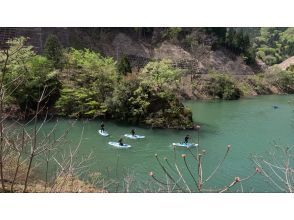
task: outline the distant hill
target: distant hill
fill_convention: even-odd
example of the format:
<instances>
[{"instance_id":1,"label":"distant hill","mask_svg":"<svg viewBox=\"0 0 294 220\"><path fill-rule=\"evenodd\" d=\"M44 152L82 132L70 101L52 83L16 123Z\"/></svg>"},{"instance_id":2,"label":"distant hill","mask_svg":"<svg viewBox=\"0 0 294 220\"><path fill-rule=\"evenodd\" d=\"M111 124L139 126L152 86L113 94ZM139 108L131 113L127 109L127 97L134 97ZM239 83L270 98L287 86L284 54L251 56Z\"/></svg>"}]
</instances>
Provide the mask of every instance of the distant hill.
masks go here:
<instances>
[{"instance_id":1,"label":"distant hill","mask_svg":"<svg viewBox=\"0 0 294 220\"><path fill-rule=\"evenodd\" d=\"M199 73L204 74L210 72L221 72L236 75L251 75L264 70L265 65L269 66L280 63L283 68L289 61L282 62L293 54L294 43L293 28L194 28L180 28L176 27L168 28L161 27L155 28L150 27L134 28L129 27L125 28L109 28L105 27L77 28L48 28L44 27L24 28L8 28L0 27L0 47L5 45L5 42L10 38L21 36L30 37L28 43L34 46L37 53L42 53L44 44L49 34L53 34L57 36L64 47L73 47L78 49L85 48L100 52L102 55L111 56L117 61L123 56L127 56L133 68L140 68L153 59L171 59L177 67L184 69L191 73ZM255 55L259 60L254 64ZM251 65L248 61L248 57L251 56Z\"/></svg>"},{"instance_id":2,"label":"distant hill","mask_svg":"<svg viewBox=\"0 0 294 220\"><path fill-rule=\"evenodd\" d=\"M97 51L104 55L110 56L117 60L123 56L127 56L133 68L140 68L146 64L149 60L156 59L171 59L177 67L181 68L194 73L222 72L236 75L249 75L254 74L257 70L251 66L247 65L239 54L234 53L231 48L227 48L221 43L226 33L226 28L169 28L149 28L144 28L0 28L0 43L3 43L10 38L20 36L30 37L29 43L33 45L38 53L42 53L43 47L49 34L53 34L57 36L64 47L87 48Z\"/></svg>"}]
</instances>

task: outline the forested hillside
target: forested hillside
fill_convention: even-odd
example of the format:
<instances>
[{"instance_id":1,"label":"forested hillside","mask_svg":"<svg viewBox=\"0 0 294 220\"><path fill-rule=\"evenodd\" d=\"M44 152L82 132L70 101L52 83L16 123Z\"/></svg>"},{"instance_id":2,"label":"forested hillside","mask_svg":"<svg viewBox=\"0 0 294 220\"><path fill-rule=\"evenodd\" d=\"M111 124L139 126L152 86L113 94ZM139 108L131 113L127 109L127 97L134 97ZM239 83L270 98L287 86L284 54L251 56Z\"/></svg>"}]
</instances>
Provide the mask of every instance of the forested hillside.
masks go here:
<instances>
[{"instance_id":1,"label":"forested hillside","mask_svg":"<svg viewBox=\"0 0 294 220\"><path fill-rule=\"evenodd\" d=\"M126 121L130 123L147 125L152 127L193 128L191 111L181 103L186 99L237 99L243 96L263 94L288 93L294 93L294 76L291 56L293 55L293 28L182 28L178 27L160 28L137 28L33 28L31 32L17 31L13 32L17 38L10 39L4 42L2 37L1 70L4 82L11 86L7 90L6 111L14 111L16 115L21 115L25 118L35 114L36 109L41 106L44 114L48 111L51 115L75 118L110 118ZM270 67L287 59L287 65ZM38 47L34 47L35 42L39 42ZM18 37L17 33L24 35Z\"/></svg>"}]
</instances>

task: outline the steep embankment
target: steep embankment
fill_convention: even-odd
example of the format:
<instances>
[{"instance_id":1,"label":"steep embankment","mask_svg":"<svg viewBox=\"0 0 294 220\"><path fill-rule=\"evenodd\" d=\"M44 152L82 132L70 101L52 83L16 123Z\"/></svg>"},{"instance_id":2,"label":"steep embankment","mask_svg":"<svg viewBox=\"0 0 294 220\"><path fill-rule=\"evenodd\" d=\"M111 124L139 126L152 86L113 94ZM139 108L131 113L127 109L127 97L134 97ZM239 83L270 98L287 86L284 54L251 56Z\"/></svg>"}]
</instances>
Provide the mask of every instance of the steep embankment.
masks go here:
<instances>
[{"instance_id":1,"label":"steep embankment","mask_svg":"<svg viewBox=\"0 0 294 220\"><path fill-rule=\"evenodd\" d=\"M241 56L236 55L227 49L221 47L215 50L211 50L211 45L199 45L195 51L187 50L180 42L171 40L165 40L154 43L145 39L139 39L127 33L118 31L109 33L97 40L95 46L92 45L93 49L100 51L107 56L111 56L118 60L122 55L126 56L131 64L133 71L137 72L139 68L143 68L150 60L155 60L168 59L172 61L174 67L179 68L184 72L181 80L179 94L183 99L200 99L213 98L206 90L209 79L208 73L223 73L231 75L235 78L243 78L243 76L252 76L261 69L257 66L253 67L246 64ZM85 36L79 35L82 39L81 40L85 41ZM256 93L252 90L251 95Z\"/></svg>"}]
</instances>

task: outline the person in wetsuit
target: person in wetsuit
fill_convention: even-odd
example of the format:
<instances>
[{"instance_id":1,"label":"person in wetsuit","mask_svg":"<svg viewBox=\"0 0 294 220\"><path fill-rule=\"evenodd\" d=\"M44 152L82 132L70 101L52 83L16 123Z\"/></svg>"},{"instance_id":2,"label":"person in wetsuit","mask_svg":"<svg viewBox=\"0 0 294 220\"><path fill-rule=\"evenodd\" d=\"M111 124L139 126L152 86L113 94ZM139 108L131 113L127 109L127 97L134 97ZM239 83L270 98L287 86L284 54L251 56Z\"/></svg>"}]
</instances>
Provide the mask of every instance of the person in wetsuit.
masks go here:
<instances>
[{"instance_id":1,"label":"person in wetsuit","mask_svg":"<svg viewBox=\"0 0 294 220\"><path fill-rule=\"evenodd\" d=\"M102 132L106 131L104 129L104 122L102 120L100 127L101 125L101 132Z\"/></svg>"},{"instance_id":2,"label":"person in wetsuit","mask_svg":"<svg viewBox=\"0 0 294 220\"><path fill-rule=\"evenodd\" d=\"M135 136L135 129L132 129L131 132L132 136Z\"/></svg>"},{"instance_id":3,"label":"person in wetsuit","mask_svg":"<svg viewBox=\"0 0 294 220\"><path fill-rule=\"evenodd\" d=\"M186 135L185 140L184 138L184 143L187 144L190 137L188 136L190 135Z\"/></svg>"},{"instance_id":4,"label":"person in wetsuit","mask_svg":"<svg viewBox=\"0 0 294 220\"><path fill-rule=\"evenodd\" d=\"M123 146L123 139L121 137L118 141L119 145L122 146Z\"/></svg>"}]
</instances>

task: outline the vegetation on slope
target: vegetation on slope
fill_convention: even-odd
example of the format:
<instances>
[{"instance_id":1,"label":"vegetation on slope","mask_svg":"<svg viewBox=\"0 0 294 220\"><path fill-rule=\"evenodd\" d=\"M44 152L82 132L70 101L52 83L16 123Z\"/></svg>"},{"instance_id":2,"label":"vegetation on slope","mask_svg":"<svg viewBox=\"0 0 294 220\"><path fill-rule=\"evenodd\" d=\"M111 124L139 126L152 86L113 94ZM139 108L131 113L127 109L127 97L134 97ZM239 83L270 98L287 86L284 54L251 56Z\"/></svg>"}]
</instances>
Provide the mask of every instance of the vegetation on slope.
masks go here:
<instances>
[{"instance_id":1,"label":"vegetation on slope","mask_svg":"<svg viewBox=\"0 0 294 220\"><path fill-rule=\"evenodd\" d=\"M194 96L199 99L209 99L213 98L229 100L238 99L243 96L265 95L272 94L294 94L294 71L290 68L287 70L282 70L278 68L272 68L264 73L254 75L246 76L232 76L227 74L219 73L211 73L206 75L200 76L192 82Z\"/></svg>"},{"instance_id":2,"label":"vegetation on slope","mask_svg":"<svg viewBox=\"0 0 294 220\"><path fill-rule=\"evenodd\" d=\"M104 57L98 53L87 49L79 50L71 48L62 50L62 55L60 55L60 46L58 46L58 41L51 35L46 44L45 56L35 54L30 47L23 46L26 40L22 38L20 43L24 49L23 50L21 63L16 61L9 64L6 77L5 76L6 83L12 84L14 89L11 95L11 104L17 105L22 111L27 113L34 112L38 106L38 98L43 96L42 103L39 104L43 106L43 113L48 110L56 115L75 118L95 118L100 117L117 119L139 124L155 127L189 128L193 127L191 111L185 108L176 96L174 92L177 87L177 81L182 73L179 70L173 67L169 61L161 61L151 62L137 74L127 73L130 71L130 67L125 57L119 66L111 57ZM60 60L63 60L62 69L60 65ZM9 43L12 48L15 41Z\"/></svg>"},{"instance_id":3,"label":"vegetation on slope","mask_svg":"<svg viewBox=\"0 0 294 220\"><path fill-rule=\"evenodd\" d=\"M256 56L265 62L266 64L271 65L276 64L281 62L289 57L294 55L294 28L278 28L269 27L265 28L260 28L260 35L254 39L254 46L256 49Z\"/></svg>"}]
</instances>

